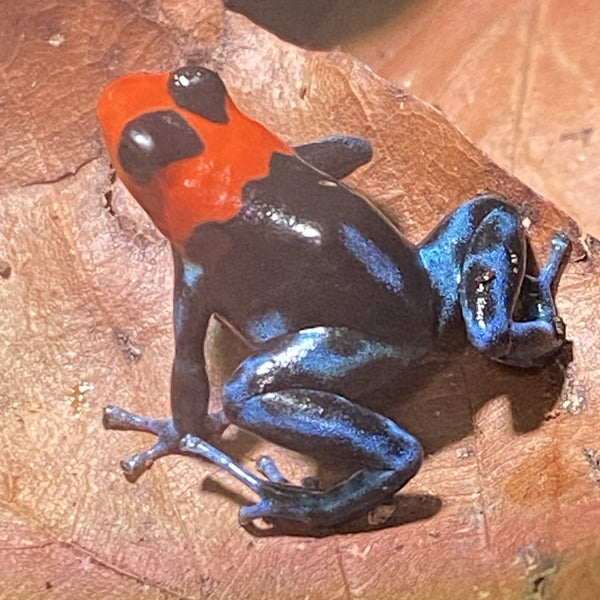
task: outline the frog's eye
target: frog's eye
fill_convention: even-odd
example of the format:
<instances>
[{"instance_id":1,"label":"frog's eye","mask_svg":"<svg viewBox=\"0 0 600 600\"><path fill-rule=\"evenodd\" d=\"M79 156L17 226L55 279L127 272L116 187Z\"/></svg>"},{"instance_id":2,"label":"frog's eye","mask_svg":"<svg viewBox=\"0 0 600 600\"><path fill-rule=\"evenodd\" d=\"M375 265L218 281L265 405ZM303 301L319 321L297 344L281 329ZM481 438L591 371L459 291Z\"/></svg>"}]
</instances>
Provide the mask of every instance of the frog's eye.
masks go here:
<instances>
[{"instance_id":1,"label":"frog's eye","mask_svg":"<svg viewBox=\"0 0 600 600\"><path fill-rule=\"evenodd\" d=\"M203 151L204 145L199 136L178 112L170 110L146 113L130 121L125 127L122 134L118 150L119 162L124 171L138 181L146 183L151 179L156 169L166 166L174 161L195 156Z\"/></svg>"},{"instance_id":2,"label":"frog's eye","mask_svg":"<svg viewBox=\"0 0 600 600\"><path fill-rule=\"evenodd\" d=\"M169 80L169 92L177 105L216 123L227 123L229 119L226 110L226 100L227 94L225 86L218 74L206 68L194 66L180 68L172 73Z\"/></svg>"}]
</instances>

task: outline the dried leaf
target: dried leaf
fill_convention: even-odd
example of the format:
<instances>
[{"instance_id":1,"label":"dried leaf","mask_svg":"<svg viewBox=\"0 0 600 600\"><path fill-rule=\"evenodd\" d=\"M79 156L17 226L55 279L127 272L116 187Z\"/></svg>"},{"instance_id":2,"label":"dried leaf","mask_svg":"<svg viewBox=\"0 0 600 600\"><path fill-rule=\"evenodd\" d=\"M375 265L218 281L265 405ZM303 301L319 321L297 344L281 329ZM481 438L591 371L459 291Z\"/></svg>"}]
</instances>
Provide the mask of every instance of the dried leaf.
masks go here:
<instances>
[{"instance_id":1,"label":"dried leaf","mask_svg":"<svg viewBox=\"0 0 600 600\"><path fill-rule=\"evenodd\" d=\"M344 54L309 53L285 44L235 14L223 14L219 2L147 4L96 2L83 4L71 1L41 12L34 1L11 6L1 68L6 86L0 214L0 257L12 270L0 281L3 375L0 381L1 456L0 471L0 597L25 598L52 593L63 598L399 598L518 598L546 583L568 591L573 570L598 554L597 409L593 403L600 364L597 352L598 242L578 243L560 289L559 304L574 343L575 360L563 379L559 370L520 371L494 365L470 350L456 357L438 357L370 400L422 438L431 456L397 502L391 517L386 508L351 526L346 534L323 537L254 536L237 525L237 497L250 495L216 468L181 456L163 459L133 487L119 474L118 459L148 444L148 436L101 430L101 407L113 402L152 416L168 415L169 374L172 350L170 250L135 203L112 177L93 117L94 101L103 84L127 70L173 67L194 53L220 69L236 101L247 112L295 144L338 131L368 136L375 148L375 160L352 179L354 185L378 201L411 240L419 240L445 213L484 188L509 196L530 220L534 247L543 256L553 231L560 229L578 239L575 223L496 165L452 127L440 112L384 81ZM241 433L227 446L249 465L264 451L264 443ZM269 447L292 475L304 473L303 460Z\"/></svg>"},{"instance_id":2,"label":"dried leaf","mask_svg":"<svg viewBox=\"0 0 600 600\"><path fill-rule=\"evenodd\" d=\"M600 124L598 97L600 90L600 67L595 59L600 15L594 0L580 0L576 6L556 0L510 3L499 0L483 2L464 0L441 4L435 0L423 0L412 4L380 30L346 45L349 50L386 78L410 87L411 91L437 105L502 166L512 172L574 216L592 235L600 236L600 218L596 198L600 183L598 131Z\"/></svg>"}]
</instances>

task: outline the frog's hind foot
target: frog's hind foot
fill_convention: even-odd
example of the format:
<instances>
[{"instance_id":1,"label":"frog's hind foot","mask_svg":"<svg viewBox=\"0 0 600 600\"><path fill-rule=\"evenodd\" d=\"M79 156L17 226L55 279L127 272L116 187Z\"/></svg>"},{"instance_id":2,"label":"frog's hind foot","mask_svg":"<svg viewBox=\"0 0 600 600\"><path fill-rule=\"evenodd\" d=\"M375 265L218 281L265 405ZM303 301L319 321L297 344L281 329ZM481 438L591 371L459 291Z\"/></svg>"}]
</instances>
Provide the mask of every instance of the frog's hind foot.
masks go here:
<instances>
[{"instance_id":1,"label":"frog's hind foot","mask_svg":"<svg viewBox=\"0 0 600 600\"><path fill-rule=\"evenodd\" d=\"M155 419L135 414L116 406L111 405L104 408L103 423L104 428L108 430L127 430L140 431L156 435L158 440L152 447L130 456L121 461L120 465L126 479L133 483L146 471L151 468L155 460L161 457L172 454L180 454L179 444L181 436L177 430L171 418L161 419Z\"/></svg>"},{"instance_id":2,"label":"frog's hind foot","mask_svg":"<svg viewBox=\"0 0 600 600\"><path fill-rule=\"evenodd\" d=\"M252 505L241 507L239 514L239 520L242 525L247 525L257 519L261 518L271 522L275 519L289 519L314 524L319 522L317 515L321 515L322 509L318 500L323 493L309 488L292 485L282 474L271 457L265 456L260 457L256 463L257 469L268 479L262 479L204 440L191 435L187 435L181 440L180 447L181 452L209 460L225 470L248 487L260 497L260 501Z\"/></svg>"},{"instance_id":3,"label":"frog's hind foot","mask_svg":"<svg viewBox=\"0 0 600 600\"><path fill-rule=\"evenodd\" d=\"M289 484L269 457L258 459L259 467L268 479L262 479L204 440L187 434L181 441L180 450L184 453L207 459L224 469L258 495L260 500L254 504L241 507L239 513L240 524L244 526L260 518L271 523L281 519L300 522L312 527L331 527L364 513L392 495L398 489L403 486L413 473L395 469L361 469L344 481L328 490L313 489L308 485L298 486ZM420 450L414 462L419 464Z\"/></svg>"}]
</instances>

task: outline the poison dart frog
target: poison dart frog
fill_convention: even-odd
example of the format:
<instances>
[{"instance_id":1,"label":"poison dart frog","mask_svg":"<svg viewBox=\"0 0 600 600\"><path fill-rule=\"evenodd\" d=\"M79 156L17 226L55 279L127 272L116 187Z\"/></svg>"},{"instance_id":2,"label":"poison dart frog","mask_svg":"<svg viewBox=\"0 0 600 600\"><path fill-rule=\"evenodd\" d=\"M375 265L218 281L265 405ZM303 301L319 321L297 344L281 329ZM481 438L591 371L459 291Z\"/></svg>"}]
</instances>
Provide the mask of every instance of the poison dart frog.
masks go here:
<instances>
[{"instance_id":1,"label":"poison dart frog","mask_svg":"<svg viewBox=\"0 0 600 600\"><path fill-rule=\"evenodd\" d=\"M503 198L490 194L476 195L450 214L419 245L410 244L375 206L340 180L372 158L372 148L365 139L339 135L294 148L236 108L218 74L200 66L186 66L169 73L128 75L109 84L99 100L98 114L109 155L120 178L172 245L175 271L174 300L175 355L171 382L172 419L151 419L114 406L105 407L103 424L108 429L145 431L157 435L157 444L121 462L126 478L133 482L160 457L175 453L196 455L218 464L258 495L258 502L240 509L240 523L247 524L258 518L293 520L320 527L336 525L364 513L387 500L416 474L424 457L419 441L396 422L356 402L429 352L444 337L461 336L491 359L524 368L552 360L565 342L565 330L552 297L570 247L567 236L556 233L547 262L536 277L526 274L527 241L518 210ZM220 434L232 423L276 444L318 458L333 458L356 469L348 478L328 490L288 481L271 458L263 457L256 463L259 476L218 449ZM208 413L209 386L205 369L204 342L210 316L215 315L244 337L253 350L222 387L222 411Z\"/></svg>"}]
</instances>

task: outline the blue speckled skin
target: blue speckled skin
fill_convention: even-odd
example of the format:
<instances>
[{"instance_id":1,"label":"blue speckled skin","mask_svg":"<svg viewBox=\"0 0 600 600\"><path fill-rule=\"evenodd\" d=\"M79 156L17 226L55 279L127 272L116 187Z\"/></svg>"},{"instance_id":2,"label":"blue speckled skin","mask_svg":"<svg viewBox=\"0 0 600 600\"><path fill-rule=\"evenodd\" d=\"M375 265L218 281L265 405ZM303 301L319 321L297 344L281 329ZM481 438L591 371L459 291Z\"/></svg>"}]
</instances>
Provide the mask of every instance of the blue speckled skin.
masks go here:
<instances>
[{"instance_id":1,"label":"blue speckled skin","mask_svg":"<svg viewBox=\"0 0 600 600\"><path fill-rule=\"evenodd\" d=\"M383 385L400 370L423 357L440 339L465 338L489 358L523 368L551 360L564 343L564 328L554 306L553 293L569 244L565 237L557 234L549 260L537 279L526 274L526 239L517 209L499 197L484 194L469 201L452 213L417 247L407 242L375 207L337 180L370 159L370 146L362 140L340 137L299 148L296 156L273 155L269 176L246 184L242 211L226 223L207 223L196 228L183 253L175 252L175 312L176 352L172 374L172 420L151 420L110 406L104 413L107 428L151 431L160 437L156 445L122 463L128 479L135 480L156 458L175 451L194 454L216 462L258 494L260 501L239 511L242 524L260 518L296 520L318 526L335 526L386 501L418 471L423 457L419 441L393 421L355 402L357 398ZM230 422L277 444L319 458L336 459L355 468L353 475L330 490L290 484L267 456L257 465L265 479L242 467L206 439L216 440ZM223 388L223 413L207 414L209 390L205 369L204 342L209 317L216 313L255 348Z\"/></svg>"}]
</instances>

